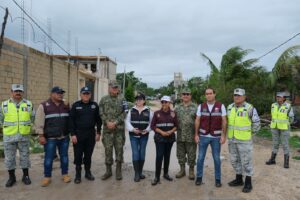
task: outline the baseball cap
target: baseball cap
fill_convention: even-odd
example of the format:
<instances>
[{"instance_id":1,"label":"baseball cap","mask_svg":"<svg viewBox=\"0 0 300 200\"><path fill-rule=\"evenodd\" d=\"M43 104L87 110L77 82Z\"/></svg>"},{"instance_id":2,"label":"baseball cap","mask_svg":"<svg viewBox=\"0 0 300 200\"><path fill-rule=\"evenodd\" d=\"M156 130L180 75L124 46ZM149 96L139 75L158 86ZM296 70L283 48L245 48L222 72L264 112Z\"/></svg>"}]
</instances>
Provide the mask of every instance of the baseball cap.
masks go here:
<instances>
[{"instance_id":1,"label":"baseball cap","mask_svg":"<svg viewBox=\"0 0 300 200\"><path fill-rule=\"evenodd\" d=\"M245 94L245 90L240 88L236 88L235 90L234 88L234 95L244 96Z\"/></svg>"},{"instance_id":2,"label":"baseball cap","mask_svg":"<svg viewBox=\"0 0 300 200\"><path fill-rule=\"evenodd\" d=\"M171 102L171 100L170 96L163 96L161 99L161 101L164 101Z\"/></svg>"},{"instance_id":3,"label":"baseball cap","mask_svg":"<svg viewBox=\"0 0 300 200\"><path fill-rule=\"evenodd\" d=\"M285 97L285 93L283 92L277 92L276 95L278 97Z\"/></svg>"},{"instance_id":4,"label":"baseball cap","mask_svg":"<svg viewBox=\"0 0 300 200\"><path fill-rule=\"evenodd\" d=\"M61 87L57 86L56 86L51 89L51 93L65 93L65 92Z\"/></svg>"},{"instance_id":5,"label":"baseball cap","mask_svg":"<svg viewBox=\"0 0 300 200\"><path fill-rule=\"evenodd\" d=\"M86 86L82 88L81 87L80 93L91 93L91 90Z\"/></svg>"},{"instance_id":6,"label":"baseball cap","mask_svg":"<svg viewBox=\"0 0 300 200\"><path fill-rule=\"evenodd\" d=\"M136 100L139 99L145 100L145 95L142 93L138 93L135 97Z\"/></svg>"},{"instance_id":7,"label":"baseball cap","mask_svg":"<svg viewBox=\"0 0 300 200\"><path fill-rule=\"evenodd\" d=\"M111 81L109 84L109 86L114 88L119 87L119 83L118 85L117 81Z\"/></svg>"},{"instance_id":8,"label":"baseball cap","mask_svg":"<svg viewBox=\"0 0 300 200\"><path fill-rule=\"evenodd\" d=\"M24 91L24 88L22 84L12 84L11 89L13 91L19 91L17 90L21 91Z\"/></svg>"},{"instance_id":9,"label":"baseball cap","mask_svg":"<svg viewBox=\"0 0 300 200\"><path fill-rule=\"evenodd\" d=\"M190 95L191 91L190 89L186 87L187 88L183 88L181 92L182 93L189 93Z\"/></svg>"}]
</instances>

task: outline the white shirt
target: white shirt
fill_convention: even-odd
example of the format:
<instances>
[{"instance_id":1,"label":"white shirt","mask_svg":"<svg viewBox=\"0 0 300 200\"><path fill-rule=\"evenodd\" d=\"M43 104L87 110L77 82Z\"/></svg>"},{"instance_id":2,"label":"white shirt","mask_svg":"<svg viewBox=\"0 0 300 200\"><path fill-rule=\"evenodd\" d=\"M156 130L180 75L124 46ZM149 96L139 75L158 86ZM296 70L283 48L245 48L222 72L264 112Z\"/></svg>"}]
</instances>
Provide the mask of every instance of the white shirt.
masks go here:
<instances>
[{"instance_id":1,"label":"white shirt","mask_svg":"<svg viewBox=\"0 0 300 200\"><path fill-rule=\"evenodd\" d=\"M226 109L224 105L222 103L221 110L222 115L221 113L222 118L223 117L226 116L227 112L226 114ZM215 103L211 104L210 104L207 102L208 107L210 114L213 108ZM201 117L201 104L198 106L197 113L196 115L200 117ZM207 135L201 135L201 137L204 136L202 137L207 137L220 138L218 137L212 136L209 132Z\"/></svg>"},{"instance_id":2,"label":"white shirt","mask_svg":"<svg viewBox=\"0 0 300 200\"><path fill-rule=\"evenodd\" d=\"M133 109L130 109L126 117L125 123L126 127L126 128L129 132L133 132L134 128L131 123L131 110ZM152 131L151 130L151 122L153 117L153 113L150 109L150 108L146 106L145 105L140 113L145 110L148 109L150 110L150 117L149 124L145 130L148 132ZM133 108L137 109L135 105Z\"/></svg>"}]
</instances>

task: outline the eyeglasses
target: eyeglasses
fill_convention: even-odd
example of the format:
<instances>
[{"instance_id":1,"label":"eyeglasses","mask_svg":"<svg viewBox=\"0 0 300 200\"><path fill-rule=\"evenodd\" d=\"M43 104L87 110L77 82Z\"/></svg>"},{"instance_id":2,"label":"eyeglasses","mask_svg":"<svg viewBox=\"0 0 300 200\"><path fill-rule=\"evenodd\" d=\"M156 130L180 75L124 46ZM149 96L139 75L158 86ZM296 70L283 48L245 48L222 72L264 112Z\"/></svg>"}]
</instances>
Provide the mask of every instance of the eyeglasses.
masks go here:
<instances>
[{"instance_id":1,"label":"eyeglasses","mask_svg":"<svg viewBox=\"0 0 300 200\"><path fill-rule=\"evenodd\" d=\"M162 104L166 104L170 102L167 101L161 101Z\"/></svg>"},{"instance_id":2,"label":"eyeglasses","mask_svg":"<svg viewBox=\"0 0 300 200\"><path fill-rule=\"evenodd\" d=\"M188 93L182 93L183 96L190 96L192 94Z\"/></svg>"}]
</instances>

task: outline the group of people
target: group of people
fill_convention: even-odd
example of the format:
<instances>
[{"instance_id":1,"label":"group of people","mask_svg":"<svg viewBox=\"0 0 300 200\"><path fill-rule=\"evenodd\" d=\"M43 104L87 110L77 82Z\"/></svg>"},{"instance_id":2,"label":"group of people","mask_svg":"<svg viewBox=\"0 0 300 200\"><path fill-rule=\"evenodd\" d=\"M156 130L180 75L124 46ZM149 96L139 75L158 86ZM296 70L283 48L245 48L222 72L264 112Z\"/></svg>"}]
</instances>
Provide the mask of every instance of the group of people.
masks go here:
<instances>
[{"instance_id":1,"label":"group of people","mask_svg":"<svg viewBox=\"0 0 300 200\"><path fill-rule=\"evenodd\" d=\"M128 131L132 150L132 159L134 171L134 181L138 182L145 177L143 170L146 154L146 148L150 131L154 130L154 140L156 148L155 175L151 185L157 185L160 180L163 163L163 178L169 181L173 180L169 173L170 158L173 142L177 142L177 156L180 168L175 178L181 178L186 176L186 162L189 166L188 178L195 181L195 185L201 185L203 181L203 169L207 148L211 146L215 175L215 187L221 187L221 147L228 139L229 156L236 175L235 179L228 183L230 187L243 186L242 192L249 193L252 189L253 164L252 159L253 149L252 136L260 130L260 119L256 109L250 103L246 102L246 94L244 89L238 88L233 91L233 103L226 108L222 103L216 100L216 91L212 88L206 88L205 93L206 101L198 106L192 102L192 95L190 89L184 88L181 92L181 103L175 106L174 111L171 107L171 99L168 95L161 98L161 109L153 113L146 104L145 94L138 93L135 98L135 105L129 109L126 100L120 94L120 89L117 82L110 82L109 87L109 95L103 97L99 103L99 105L91 100L92 92L89 87L83 87L80 91L80 100L74 103L71 108L63 100L64 90L59 87L52 87L49 99L40 104L36 113L31 102L23 98L23 85L13 84L11 90L11 98L1 103L0 111L0 125L3 129L3 139L5 158L5 165L8 170L9 178L5 187L12 187L16 182L15 170L16 166L16 150L19 149L20 155L20 166L23 171L22 182L27 185L31 184L28 170L30 166L29 151L31 127L34 122L36 132L39 136L39 141L44 147L44 176L40 186L48 186L51 182L53 160L56 154L57 148L60 157L62 180L67 184L71 181L68 171L69 158L68 153L70 138L74 149L74 162L76 171L74 183L79 184L81 180L82 163L84 166L85 178L91 181L96 180L91 171L92 156L95 144L101 137L105 152L105 160L106 170L101 179L106 180L112 176L112 166L114 162L113 150L115 151L116 173L116 180L122 180L123 147L125 143L125 126ZM290 103L286 102L284 93L277 93L276 102L271 107L272 120L271 125L273 140L273 148L271 158L265 163L269 165L276 164L275 160L281 140L284 151L284 167L289 169L289 147L288 142L290 127L294 117L293 110ZM198 146L198 158L196 164L197 144ZM196 177L194 171L196 165Z\"/></svg>"}]
</instances>

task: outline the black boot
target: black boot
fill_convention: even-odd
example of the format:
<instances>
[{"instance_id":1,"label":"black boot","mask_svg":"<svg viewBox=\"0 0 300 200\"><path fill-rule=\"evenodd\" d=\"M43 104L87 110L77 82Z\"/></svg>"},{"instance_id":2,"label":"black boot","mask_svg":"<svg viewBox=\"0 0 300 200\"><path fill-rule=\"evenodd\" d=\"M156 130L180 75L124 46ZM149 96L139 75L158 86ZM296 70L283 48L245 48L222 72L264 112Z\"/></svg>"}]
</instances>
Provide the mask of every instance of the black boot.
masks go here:
<instances>
[{"instance_id":1,"label":"black boot","mask_svg":"<svg viewBox=\"0 0 300 200\"><path fill-rule=\"evenodd\" d=\"M194 184L198 186L202 184L202 177L197 177L195 182L196 183Z\"/></svg>"},{"instance_id":2,"label":"black boot","mask_svg":"<svg viewBox=\"0 0 300 200\"><path fill-rule=\"evenodd\" d=\"M155 177L153 181L150 183L154 186L160 183L160 178L159 177Z\"/></svg>"},{"instance_id":3,"label":"black boot","mask_svg":"<svg viewBox=\"0 0 300 200\"><path fill-rule=\"evenodd\" d=\"M272 152L271 158L267 161L266 160L266 165L271 165L276 164L276 160L275 162L276 156L277 154Z\"/></svg>"},{"instance_id":4,"label":"black boot","mask_svg":"<svg viewBox=\"0 0 300 200\"><path fill-rule=\"evenodd\" d=\"M164 179L165 179L169 181L173 181L173 178L170 177L168 173L167 173L163 175Z\"/></svg>"},{"instance_id":5,"label":"black boot","mask_svg":"<svg viewBox=\"0 0 300 200\"><path fill-rule=\"evenodd\" d=\"M134 180L135 182L139 182L140 180L139 165L139 161L133 161L134 173L135 171Z\"/></svg>"},{"instance_id":6,"label":"black boot","mask_svg":"<svg viewBox=\"0 0 300 200\"><path fill-rule=\"evenodd\" d=\"M23 170L23 174L22 181L25 185L30 185L31 183L31 179L30 181L29 175L28 168L23 168L25 169L21 169Z\"/></svg>"},{"instance_id":7,"label":"black boot","mask_svg":"<svg viewBox=\"0 0 300 200\"><path fill-rule=\"evenodd\" d=\"M77 184L81 183L81 166L76 166L76 173L74 181L75 184Z\"/></svg>"},{"instance_id":8,"label":"black boot","mask_svg":"<svg viewBox=\"0 0 300 200\"><path fill-rule=\"evenodd\" d=\"M6 187L12 187L16 182L15 170L8 170L9 176L9 178L6 184Z\"/></svg>"},{"instance_id":9,"label":"black boot","mask_svg":"<svg viewBox=\"0 0 300 200\"><path fill-rule=\"evenodd\" d=\"M251 192L252 188L252 185L251 176L246 176L245 180L245 184L243 189L242 192L247 193Z\"/></svg>"},{"instance_id":10,"label":"black boot","mask_svg":"<svg viewBox=\"0 0 300 200\"><path fill-rule=\"evenodd\" d=\"M145 160L140 160L139 163L139 169L140 179L145 179L145 175L143 175L142 171L143 173L143 168Z\"/></svg>"},{"instance_id":11,"label":"black boot","mask_svg":"<svg viewBox=\"0 0 300 200\"><path fill-rule=\"evenodd\" d=\"M92 175L91 170L91 166L89 165L85 165L85 177L87 180L94 181L95 179L96 178Z\"/></svg>"},{"instance_id":12,"label":"black boot","mask_svg":"<svg viewBox=\"0 0 300 200\"><path fill-rule=\"evenodd\" d=\"M234 187L236 186L240 186L244 185L243 178L241 174L236 174L236 179L228 183L229 186Z\"/></svg>"},{"instance_id":13,"label":"black boot","mask_svg":"<svg viewBox=\"0 0 300 200\"><path fill-rule=\"evenodd\" d=\"M289 154L285 154L284 157L284 168L289 168Z\"/></svg>"}]
</instances>

